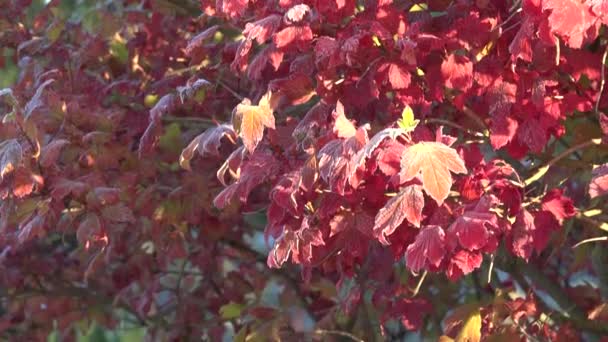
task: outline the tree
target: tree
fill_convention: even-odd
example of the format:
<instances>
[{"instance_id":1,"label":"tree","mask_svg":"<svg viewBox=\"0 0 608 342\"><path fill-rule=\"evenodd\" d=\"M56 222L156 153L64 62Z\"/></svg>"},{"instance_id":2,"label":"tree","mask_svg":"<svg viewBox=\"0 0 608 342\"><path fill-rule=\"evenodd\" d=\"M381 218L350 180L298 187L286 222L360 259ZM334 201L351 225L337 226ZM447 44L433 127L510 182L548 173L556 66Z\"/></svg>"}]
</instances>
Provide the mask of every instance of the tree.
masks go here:
<instances>
[{"instance_id":1,"label":"tree","mask_svg":"<svg viewBox=\"0 0 608 342\"><path fill-rule=\"evenodd\" d=\"M9 87L0 90L0 290L3 297L0 330L5 340L148 340L399 340L410 333L426 340L597 340L605 334L607 283L605 242L607 177L608 96L604 96L608 6L596 0L315 1L238 0L51 1L8 0L0 3L0 67Z\"/></svg>"}]
</instances>

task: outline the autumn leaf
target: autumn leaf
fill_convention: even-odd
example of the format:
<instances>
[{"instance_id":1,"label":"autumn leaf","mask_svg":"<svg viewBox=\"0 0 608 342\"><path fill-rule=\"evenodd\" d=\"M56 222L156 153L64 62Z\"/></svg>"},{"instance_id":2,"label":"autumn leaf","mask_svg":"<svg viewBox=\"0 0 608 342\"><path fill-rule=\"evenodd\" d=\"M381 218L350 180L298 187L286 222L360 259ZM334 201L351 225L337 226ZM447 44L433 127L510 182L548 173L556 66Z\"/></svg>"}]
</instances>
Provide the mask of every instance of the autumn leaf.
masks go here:
<instances>
[{"instance_id":1,"label":"autumn leaf","mask_svg":"<svg viewBox=\"0 0 608 342\"><path fill-rule=\"evenodd\" d=\"M384 207L380 210L376 216L374 226L374 235L384 244L388 245L387 236L391 235L402 222L405 218L416 227L420 226L422 211L424 204L424 199L421 185L413 184L407 186L394 197L389 200Z\"/></svg>"},{"instance_id":2,"label":"autumn leaf","mask_svg":"<svg viewBox=\"0 0 608 342\"><path fill-rule=\"evenodd\" d=\"M275 129L275 121L272 108L270 102L272 93L268 92L262 97L257 105L252 105L249 99L245 98L233 111L232 121L234 129L242 139L247 150L252 153L263 138L264 127Z\"/></svg>"},{"instance_id":3,"label":"autumn leaf","mask_svg":"<svg viewBox=\"0 0 608 342\"><path fill-rule=\"evenodd\" d=\"M420 174L425 192L434 199L438 204L442 204L447 197L452 184L452 178L450 172L466 174L467 170L463 160L454 149L437 142L420 142L407 148L402 157L401 162L401 171L402 181L408 181Z\"/></svg>"},{"instance_id":4,"label":"autumn leaf","mask_svg":"<svg viewBox=\"0 0 608 342\"><path fill-rule=\"evenodd\" d=\"M413 111L411 107L410 106L406 106L403 110L401 119L397 122L399 127L405 132L407 133L413 131L417 126L419 122L419 120L415 119Z\"/></svg>"},{"instance_id":5,"label":"autumn leaf","mask_svg":"<svg viewBox=\"0 0 608 342\"><path fill-rule=\"evenodd\" d=\"M0 180L4 179L4 176L12 172L21 161L22 157L22 147L16 139L11 139L0 142Z\"/></svg>"},{"instance_id":6,"label":"autumn leaf","mask_svg":"<svg viewBox=\"0 0 608 342\"><path fill-rule=\"evenodd\" d=\"M219 149L221 144L222 138L226 137L230 141L234 143L236 139L235 133L230 125L226 124L222 124L208 129L204 132L193 139L187 147L182 152L179 159L179 163L181 167L187 170L190 170L190 161L194 156L196 152L202 157L209 155L219 156Z\"/></svg>"},{"instance_id":7,"label":"autumn leaf","mask_svg":"<svg viewBox=\"0 0 608 342\"><path fill-rule=\"evenodd\" d=\"M481 339L481 330L482 322L481 315L479 310L474 310L469 316L465 322L460 332L456 337L455 342L479 342Z\"/></svg>"},{"instance_id":8,"label":"autumn leaf","mask_svg":"<svg viewBox=\"0 0 608 342\"><path fill-rule=\"evenodd\" d=\"M596 197L602 196L608 192L608 163L603 165L602 165L593 169L591 182L590 182L588 191L589 195L592 199Z\"/></svg>"}]
</instances>

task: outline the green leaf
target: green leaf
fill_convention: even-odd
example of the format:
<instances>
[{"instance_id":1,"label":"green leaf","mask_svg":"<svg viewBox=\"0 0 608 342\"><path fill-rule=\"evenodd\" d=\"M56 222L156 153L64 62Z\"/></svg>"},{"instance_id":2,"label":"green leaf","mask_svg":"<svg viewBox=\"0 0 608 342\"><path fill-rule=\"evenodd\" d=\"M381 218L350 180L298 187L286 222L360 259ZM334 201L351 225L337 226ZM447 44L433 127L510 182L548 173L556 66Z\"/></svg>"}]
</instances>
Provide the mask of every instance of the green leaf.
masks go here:
<instances>
[{"instance_id":1,"label":"green leaf","mask_svg":"<svg viewBox=\"0 0 608 342\"><path fill-rule=\"evenodd\" d=\"M417 126L419 122L419 120L415 119L413 111L409 105L404 108L404 109L402 113L402 117L398 122L399 127L407 133L413 131Z\"/></svg>"},{"instance_id":2,"label":"green leaf","mask_svg":"<svg viewBox=\"0 0 608 342\"><path fill-rule=\"evenodd\" d=\"M229 303L224 305L219 309L219 311L222 318L223 319L228 320L240 317L242 312L245 307L244 305L232 302Z\"/></svg>"}]
</instances>

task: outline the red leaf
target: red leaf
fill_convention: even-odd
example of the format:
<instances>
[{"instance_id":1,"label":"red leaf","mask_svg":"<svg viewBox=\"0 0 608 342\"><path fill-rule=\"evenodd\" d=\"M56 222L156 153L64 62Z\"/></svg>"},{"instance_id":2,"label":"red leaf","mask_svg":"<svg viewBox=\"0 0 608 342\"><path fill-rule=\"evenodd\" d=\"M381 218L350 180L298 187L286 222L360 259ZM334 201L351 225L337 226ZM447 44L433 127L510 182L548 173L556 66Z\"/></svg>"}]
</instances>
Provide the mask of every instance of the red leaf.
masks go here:
<instances>
[{"instance_id":1,"label":"red leaf","mask_svg":"<svg viewBox=\"0 0 608 342\"><path fill-rule=\"evenodd\" d=\"M450 259L450 263L446 272L450 280L454 281L460 278L461 276L466 275L472 272L476 269L480 267L483 260L482 254L478 252L471 252L464 250L460 250Z\"/></svg>"},{"instance_id":2,"label":"red leaf","mask_svg":"<svg viewBox=\"0 0 608 342\"><path fill-rule=\"evenodd\" d=\"M413 272L418 272L423 269L426 269L429 265L437 267L441 264L445 253L445 234L442 228L438 226L424 226L416 237L416 241L407 247L406 254L406 263L408 268Z\"/></svg>"},{"instance_id":3,"label":"red leaf","mask_svg":"<svg viewBox=\"0 0 608 342\"><path fill-rule=\"evenodd\" d=\"M313 39L313 34L311 28L308 26L290 26L283 29L274 35L273 40L277 48L282 49L290 49L294 48L303 51L307 49L308 45Z\"/></svg>"},{"instance_id":4,"label":"red leaf","mask_svg":"<svg viewBox=\"0 0 608 342\"><path fill-rule=\"evenodd\" d=\"M422 193L422 186L413 184L407 186L401 190L399 194L389 200L384 207L380 210L376 216L374 226L374 236L382 243L386 245L390 244L386 238L392 234L402 222L406 219L415 226L419 228L422 217L422 210L424 206L424 197Z\"/></svg>"},{"instance_id":5,"label":"red leaf","mask_svg":"<svg viewBox=\"0 0 608 342\"><path fill-rule=\"evenodd\" d=\"M108 221L112 222L123 223L131 223L135 222L135 218L133 214L132 210L123 203L116 204L104 207L101 212L103 218Z\"/></svg>"},{"instance_id":6,"label":"red leaf","mask_svg":"<svg viewBox=\"0 0 608 342\"><path fill-rule=\"evenodd\" d=\"M577 49L582 47L584 43L590 42L597 37L599 26L591 12L588 4L583 3L579 0L543 0L541 8L545 11L549 11L548 22L551 32L561 37L569 47Z\"/></svg>"},{"instance_id":7,"label":"red leaf","mask_svg":"<svg viewBox=\"0 0 608 342\"><path fill-rule=\"evenodd\" d=\"M365 213L342 212L334 216L331 220L329 224L330 228L330 233L329 238L351 229L356 229L357 231L365 236L370 237L372 232L373 220L371 216Z\"/></svg>"},{"instance_id":8,"label":"red leaf","mask_svg":"<svg viewBox=\"0 0 608 342\"><path fill-rule=\"evenodd\" d=\"M551 213L552 213L560 224L563 223L563 220L572 217L576 215L576 208L574 207L573 200L563 195L563 190L558 188L549 191L543 198L541 204L542 209Z\"/></svg>"},{"instance_id":9,"label":"red leaf","mask_svg":"<svg viewBox=\"0 0 608 342\"><path fill-rule=\"evenodd\" d=\"M523 21L516 35L513 40L509 46L509 51L512 55L512 57L515 61L518 57L527 62L532 62L532 40L534 33L534 24L532 19L526 17Z\"/></svg>"},{"instance_id":10,"label":"red leaf","mask_svg":"<svg viewBox=\"0 0 608 342\"><path fill-rule=\"evenodd\" d=\"M608 163L607 163L593 169L592 173L592 177L591 181L589 185L589 189L588 193L591 198L594 198L605 195L608 191Z\"/></svg>"},{"instance_id":11,"label":"red leaf","mask_svg":"<svg viewBox=\"0 0 608 342\"><path fill-rule=\"evenodd\" d=\"M463 91L464 92L468 90L473 84L473 65L467 57L451 54L441 65L441 73L447 87Z\"/></svg>"},{"instance_id":12,"label":"red leaf","mask_svg":"<svg viewBox=\"0 0 608 342\"><path fill-rule=\"evenodd\" d=\"M218 30L220 25L213 25L197 35L190 40L185 48L184 53L188 56L192 57L193 52L197 49L201 48L205 40L209 39L209 38L213 37Z\"/></svg>"},{"instance_id":13,"label":"red leaf","mask_svg":"<svg viewBox=\"0 0 608 342\"><path fill-rule=\"evenodd\" d=\"M194 153L198 152L201 157L205 157L207 155L212 155L219 156L219 148L223 137L227 137L233 143L236 141L237 137L231 125L224 124L208 129L203 133L194 138L186 148L181 153L179 161L181 167L190 171L190 160L194 157Z\"/></svg>"},{"instance_id":14,"label":"red leaf","mask_svg":"<svg viewBox=\"0 0 608 342\"><path fill-rule=\"evenodd\" d=\"M278 171L280 166L277 160L269 153L259 151L252 154L249 159L244 164L241 170L241 177L234 183L225 188L214 200L214 204L217 208L222 209L228 205L233 199L238 198L241 202L245 202L251 191L257 186L263 183L270 177L274 176Z\"/></svg>"},{"instance_id":15,"label":"red leaf","mask_svg":"<svg viewBox=\"0 0 608 342\"><path fill-rule=\"evenodd\" d=\"M280 15L273 14L267 17L252 23L247 23L243 32L243 34L247 40L256 40L258 44L263 44L267 42L277 30L281 23L281 19L282 19Z\"/></svg>"},{"instance_id":16,"label":"red leaf","mask_svg":"<svg viewBox=\"0 0 608 342\"><path fill-rule=\"evenodd\" d=\"M463 215L458 217L448 229L448 237L455 237L459 243L461 247L471 251L476 251L485 247L491 234L487 229L487 225L494 226L496 220L495 215L487 212L477 211L466 211Z\"/></svg>"},{"instance_id":17,"label":"red leaf","mask_svg":"<svg viewBox=\"0 0 608 342\"><path fill-rule=\"evenodd\" d=\"M54 82L54 80L53 79L49 79L45 81L45 82L38 86L34 95L28 102L25 107L24 112L24 118L26 119L39 107L43 104L42 101L41 97L44 90L47 86Z\"/></svg>"},{"instance_id":18,"label":"red leaf","mask_svg":"<svg viewBox=\"0 0 608 342\"><path fill-rule=\"evenodd\" d=\"M45 167L49 167L54 164L57 160L63 147L64 147L70 143L67 139L57 139L44 146L41 151L41 153L39 161L41 166Z\"/></svg>"},{"instance_id":19,"label":"red leaf","mask_svg":"<svg viewBox=\"0 0 608 342\"><path fill-rule=\"evenodd\" d=\"M217 0L217 6L218 10L226 15L231 19L236 19L242 16L248 7L249 0Z\"/></svg>"},{"instance_id":20,"label":"red leaf","mask_svg":"<svg viewBox=\"0 0 608 342\"><path fill-rule=\"evenodd\" d=\"M32 239L36 237L43 237L45 233L44 224L45 224L45 220L44 216L36 215L26 223L19 226L18 240L21 244Z\"/></svg>"},{"instance_id":21,"label":"red leaf","mask_svg":"<svg viewBox=\"0 0 608 342\"><path fill-rule=\"evenodd\" d=\"M52 185L51 197L56 200L61 200L65 197L70 194L77 198L81 197L89 189L88 185L82 182L78 181L74 181L62 178L61 179L55 180Z\"/></svg>"},{"instance_id":22,"label":"red leaf","mask_svg":"<svg viewBox=\"0 0 608 342\"><path fill-rule=\"evenodd\" d=\"M23 151L21 146L16 139L11 139L0 142L0 180L4 179L5 176L10 173L21 163Z\"/></svg>"},{"instance_id":23,"label":"red leaf","mask_svg":"<svg viewBox=\"0 0 608 342\"><path fill-rule=\"evenodd\" d=\"M84 246L94 235L98 235L101 231L101 223L98 216L93 213L88 213L78 226L76 234L78 242Z\"/></svg>"}]
</instances>

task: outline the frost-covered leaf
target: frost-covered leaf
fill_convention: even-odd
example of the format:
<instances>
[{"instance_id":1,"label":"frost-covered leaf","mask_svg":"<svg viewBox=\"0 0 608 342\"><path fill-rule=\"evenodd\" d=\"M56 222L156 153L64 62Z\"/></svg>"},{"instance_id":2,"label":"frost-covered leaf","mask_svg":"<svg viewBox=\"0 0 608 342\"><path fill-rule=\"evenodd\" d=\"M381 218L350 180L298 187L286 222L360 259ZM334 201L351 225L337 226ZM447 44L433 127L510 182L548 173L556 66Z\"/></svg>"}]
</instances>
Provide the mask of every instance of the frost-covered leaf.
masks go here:
<instances>
[{"instance_id":1,"label":"frost-covered leaf","mask_svg":"<svg viewBox=\"0 0 608 342\"><path fill-rule=\"evenodd\" d=\"M413 184L405 187L395 196L390 199L382 209L381 208L375 218L374 227L374 236L385 245L389 244L387 237L391 235L402 222L406 219L415 226L419 228L422 217L422 210L424 206L424 198L421 185Z\"/></svg>"},{"instance_id":2,"label":"frost-covered leaf","mask_svg":"<svg viewBox=\"0 0 608 342\"><path fill-rule=\"evenodd\" d=\"M376 149L380 144L380 143L386 139L396 140L398 136L404 132L398 128L386 128L381 131L375 134L365 146L360 150L357 153L353 158L351 165L351 169L349 175L350 178L356 171L358 167L362 166L367 158L369 158Z\"/></svg>"},{"instance_id":3,"label":"frost-covered leaf","mask_svg":"<svg viewBox=\"0 0 608 342\"><path fill-rule=\"evenodd\" d=\"M21 146L19 142L15 139L11 139L0 142L0 181L8 174L15 170L17 166L21 163L23 151Z\"/></svg>"},{"instance_id":4,"label":"frost-covered leaf","mask_svg":"<svg viewBox=\"0 0 608 342\"><path fill-rule=\"evenodd\" d=\"M237 137L231 125L224 124L207 129L206 131L194 138L182 152L179 161L181 167L187 170L190 170L190 161L194 156L197 151L201 157L205 157L207 155L212 155L219 156L219 146L220 148L222 138L225 137L230 141L234 143Z\"/></svg>"}]
</instances>

